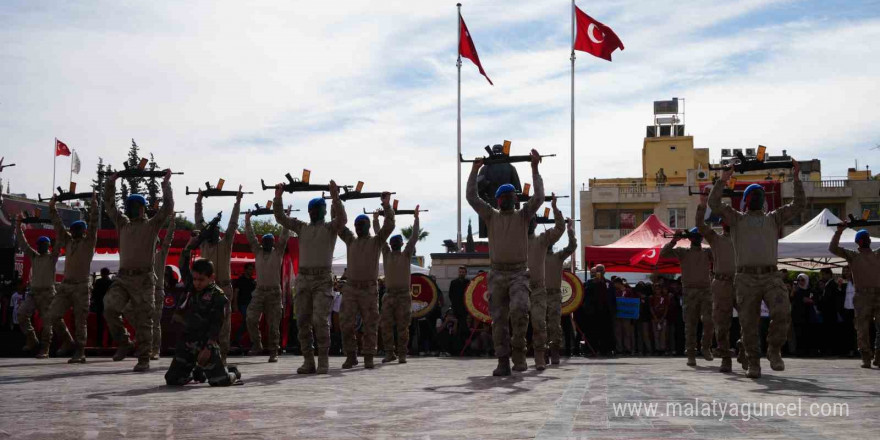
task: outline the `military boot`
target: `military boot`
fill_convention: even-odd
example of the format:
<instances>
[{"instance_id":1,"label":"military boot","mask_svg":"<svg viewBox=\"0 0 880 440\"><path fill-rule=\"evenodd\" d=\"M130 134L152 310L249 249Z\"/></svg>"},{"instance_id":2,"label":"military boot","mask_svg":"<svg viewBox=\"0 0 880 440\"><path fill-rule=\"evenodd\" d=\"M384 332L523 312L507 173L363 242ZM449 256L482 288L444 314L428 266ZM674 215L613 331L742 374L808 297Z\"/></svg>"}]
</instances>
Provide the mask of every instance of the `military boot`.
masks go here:
<instances>
[{"instance_id":1,"label":"military boot","mask_svg":"<svg viewBox=\"0 0 880 440\"><path fill-rule=\"evenodd\" d=\"M526 356L524 350L513 350L512 354L513 366L513 370L521 372L527 370L528 366Z\"/></svg>"},{"instance_id":2,"label":"military boot","mask_svg":"<svg viewBox=\"0 0 880 440\"><path fill-rule=\"evenodd\" d=\"M114 362L115 361L120 361L126 358L130 353L134 347L133 343L130 339L126 339L118 345L117 349L112 358Z\"/></svg>"},{"instance_id":3,"label":"military boot","mask_svg":"<svg viewBox=\"0 0 880 440\"><path fill-rule=\"evenodd\" d=\"M158 347L154 347L151 351L150 361L156 361L160 360L160 350Z\"/></svg>"},{"instance_id":4,"label":"military boot","mask_svg":"<svg viewBox=\"0 0 880 440\"><path fill-rule=\"evenodd\" d=\"M381 363L388 363L398 359L396 355L395 355L393 351L388 351L385 356L382 360Z\"/></svg>"},{"instance_id":5,"label":"military boot","mask_svg":"<svg viewBox=\"0 0 880 440\"><path fill-rule=\"evenodd\" d=\"M359 363L358 362L356 355L353 353L349 354L348 353L346 359L342 365L342 369L350 369Z\"/></svg>"},{"instance_id":6,"label":"military boot","mask_svg":"<svg viewBox=\"0 0 880 440\"><path fill-rule=\"evenodd\" d=\"M56 352L56 356L60 357L64 357L68 356L72 354L75 348L75 343L71 340L65 340Z\"/></svg>"},{"instance_id":7,"label":"military boot","mask_svg":"<svg viewBox=\"0 0 880 440\"><path fill-rule=\"evenodd\" d=\"M39 345L39 340L31 333L27 334L26 344L22 347L22 351L27 352L31 352L37 349Z\"/></svg>"},{"instance_id":8,"label":"military boot","mask_svg":"<svg viewBox=\"0 0 880 440\"><path fill-rule=\"evenodd\" d=\"M870 353L863 353L861 354L862 358L862 362L861 367L864 368L871 368L871 365L872 357Z\"/></svg>"},{"instance_id":9,"label":"military boot","mask_svg":"<svg viewBox=\"0 0 880 440\"><path fill-rule=\"evenodd\" d=\"M720 369L719 367L719 372L726 373L731 372L732 370L732 359L729 357L722 357L721 364Z\"/></svg>"},{"instance_id":10,"label":"military boot","mask_svg":"<svg viewBox=\"0 0 880 440\"><path fill-rule=\"evenodd\" d=\"M407 362L406 358L407 354L406 349L402 350L399 356L398 361L399 364L406 364Z\"/></svg>"},{"instance_id":11,"label":"military boot","mask_svg":"<svg viewBox=\"0 0 880 440\"><path fill-rule=\"evenodd\" d=\"M560 364L560 359L559 348L554 347L550 349L550 364L552 365L556 365Z\"/></svg>"},{"instance_id":12,"label":"military boot","mask_svg":"<svg viewBox=\"0 0 880 440\"><path fill-rule=\"evenodd\" d=\"M741 339L736 342L737 350L737 361L741 366L743 370L748 370L748 365L746 353Z\"/></svg>"},{"instance_id":13,"label":"military boot","mask_svg":"<svg viewBox=\"0 0 880 440\"><path fill-rule=\"evenodd\" d=\"M704 348L702 351L703 356L704 360L709 361L713 361L714 359L711 348Z\"/></svg>"},{"instance_id":14,"label":"military boot","mask_svg":"<svg viewBox=\"0 0 880 440\"><path fill-rule=\"evenodd\" d=\"M510 358L506 356L498 358L498 365L494 371L493 369L493 376L510 376L511 374Z\"/></svg>"},{"instance_id":15,"label":"military boot","mask_svg":"<svg viewBox=\"0 0 880 440\"><path fill-rule=\"evenodd\" d=\"M785 365L781 355L781 350L777 347L768 347L767 356L770 363L771 369L775 371L784 371Z\"/></svg>"},{"instance_id":16,"label":"military boot","mask_svg":"<svg viewBox=\"0 0 880 440\"><path fill-rule=\"evenodd\" d=\"M316 370L314 355L313 353L303 353L304 362L303 362L302 366L297 369L297 374L315 374Z\"/></svg>"},{"instance_id":17,"label":"military boot","mask_svg":"<svg viewBox=\"0 0 880 440\"><path fill-rule=\"evenodd\" d=\"M318 349L318 363L316 371L317 374L327 374L329 370L329 360L328 356L329 350L328 348Z\"/></svg>"},{"instance_id":18,"label":"military boot","mask_svg":"<svg viewBox=\"0 0 880 440\"><path fill-rule=\"evenodd\" d=\"M77 344L74 352L72 356L68 361L69 364L84 363L86 362L85 354L83 345Z\"/></svg>"},{"instance_id":19,"label":"military boot","mask_svg":"<svg viewBox=\"0 0 880 440\"><path fill-rule=\"evenodd\" d=\"M277 356L278 352L278 350L270 350L268 362L270 363L274 363L278 362Z\"/></svg>"},{"instance_id":20,"label":"military boot","mask_svg":"<svg viewBox=\"0 0 880 440\"><path fill-rule=\"evenodd\" d=\"M261 344L254 344L248 352L248 356L258 356L262 354L264 350Z\"/></svg>"},{"instance_id":21,"label":"military boot","mask_svg":"<svg viewBox=\"0 0 880 440\"><path fill-rule=\"evenodd\" d=\"M145 356L139 357L137 364L134 366L133 371L136 372L147 372L150 368L150 362L149 355Z\"/></svg>"},{"instance_id":22,"label":"military boot","mask_svg":"<svg viewBox=\"0 0 880 440\"><path fill-rule=\"evenodd\" d=\"M369 369L373 369L374 367L374 356L372 355L365 355L364 358L364 368Z\"/></svg>"},{"instance_id":23,"label":"military boot","mask_svg":"<svg viewBox=\"0 0 880 440\"><path fill-rule=\"evenodd\" d=\"M35 357L38 359L45 359L49 357L49 352L50 344L47 343L40 347L39 351L38 352Z\"/></svg>"},{"instance_id":24,"label":"military boot","mask_svg":"<svg viewBox=\"0 0 880 440\"><path fill-rule=\"evenodd\" d=\"M546 369L545 353L543 350L539 351L540 350L535 350L535 356L534 354L535 364L535 370L542 371Z\"/></svg>"},{"instance_id":25,"label":"military boot","mask_svg":"<svg viewBox=\"0 0 880 440\"><path fill-rule=\"evenodd\" d=\"M874 352L874 356L873 361L874 366L880 367L880 350L878 350Z\"/></svg>"},{"instance_id":26,"label":"military boot","mask_svg":"<svg viewBox=\"0 0 880 440\"><path fill-rule=\"evenodd\" d=\"M690 367L695 367L696 365L696 361L695 352L691 350L687 350L687 361L686 365Z\"/></svg>"},{"instance_id":27,"label":"military boot","mask_svg":"<svg viewBox=\"0 0 880 440\"><path fill-rule=\"evenodd\" d=\"M750 359L748 362L748 369L746 375L747 378L757 379L761 377L760 359Z\"/></svg>"}]
</instances>

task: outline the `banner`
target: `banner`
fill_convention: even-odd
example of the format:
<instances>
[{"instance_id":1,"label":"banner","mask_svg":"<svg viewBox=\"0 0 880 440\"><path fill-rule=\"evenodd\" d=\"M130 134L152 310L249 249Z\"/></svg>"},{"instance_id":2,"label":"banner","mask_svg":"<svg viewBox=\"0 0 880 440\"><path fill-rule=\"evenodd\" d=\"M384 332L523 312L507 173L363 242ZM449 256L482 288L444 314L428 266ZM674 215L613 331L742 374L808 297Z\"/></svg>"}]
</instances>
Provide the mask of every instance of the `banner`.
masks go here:
<instances>
[{"instance_id":1,"label":"banner","mask_svg":"<svg viewBox=\"0 0 880 440\"><path fill-rule=\"evenodd\" d=\"M572 313L582 305L584 300L584 286L582 281L574 274L568 271L563 271L563 276L561 288L562 300L561 315L564 316L569 315Z\"/></svg>"},{"instance_id":2,"label":"banner","mask_svg":"<svg viewBox=\"0 0 880 440\"><path fill-rule=\"evenodd\" d=\"M617 309L616 318L633 319L639 319L640 303L640 298L630 298L618 297L616 299Z\"/></svg>"},{"instance_id":3,"label":"banner","mask_svg":"<svg viewBox=\"0 0 880 440\"><path fill-rule=\"evenodd\" d=\"M469 284L465 293L465 304L468 311L476 320L485 323L491 323L491 317L489 313L489 297L487 277L487 273L483 272L474 277Z\"/></svg>"},{"instance_id":4,"label":"banner","mask_svg":"<svg viewBox=\"0 0 880 440\"><path fill-rule=\"evenodd\" d=\"M411 274L411 289L412 305L411 303L412 318L417 319L422 318L432 311L438 302L439 294L439 289L433 279L423 274Z\"/></svg>"}]
</instances>

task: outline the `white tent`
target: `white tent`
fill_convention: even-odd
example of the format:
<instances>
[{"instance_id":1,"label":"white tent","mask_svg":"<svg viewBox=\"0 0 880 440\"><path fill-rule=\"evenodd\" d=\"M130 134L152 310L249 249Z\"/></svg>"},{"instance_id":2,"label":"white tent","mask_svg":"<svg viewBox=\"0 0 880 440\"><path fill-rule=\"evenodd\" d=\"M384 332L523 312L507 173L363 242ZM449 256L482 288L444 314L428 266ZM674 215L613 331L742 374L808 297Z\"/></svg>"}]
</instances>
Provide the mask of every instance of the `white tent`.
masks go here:
<instances>
[{"instance_id":1,"label":"white tent","mask_svg":"<svg viewBox=\"0 0 880 440\"><path fill-rule=\"evenodd\" d=\"M781 265L788 265L806 269L815 269L823 267L838 266L844 261L827 251L829 244L836 230L836 226L828 226L828 223L834 224L842 221L827 209L823 209L817 216L789 235L778 241L778 255ZM840 241L840 246L849 249L855 250L858 246L854 243L855 229L845 229L842 234ZM872 237L872 241L880 241L880 239Z\"/></svg>"},{"instance_id":2,"label":"white tent","mask_svg":"<svg viewBox=\"0 0 880 440\"><path fill-rule=\"evenodd\" d=\"M94 256L90 266L90 272L94 274L98 272L103 268L109 269L111 273L117 273L119 269L119 253L97 254L97 252ZM56 266L56 274L63 274L65 266L65 257L63 256L58 259Z\"/></svg>"},{"instance_id":3,"label":"white tent","mask_svg":"<svg viewBox=\"0 0 880 440\"><path fill-rule=\"evenodd\" d=\"M347 266L347 262L346 257L340 257L334 259L332 265L332 271L335 276L342 276ZM431 272L429 270L423 267L411 264L410 269L412 274L418 273L427 275ZM384 271L383 264L380 260L379 267L379 275L380 277L384 276Z\"/></svg>"}]
</instances>

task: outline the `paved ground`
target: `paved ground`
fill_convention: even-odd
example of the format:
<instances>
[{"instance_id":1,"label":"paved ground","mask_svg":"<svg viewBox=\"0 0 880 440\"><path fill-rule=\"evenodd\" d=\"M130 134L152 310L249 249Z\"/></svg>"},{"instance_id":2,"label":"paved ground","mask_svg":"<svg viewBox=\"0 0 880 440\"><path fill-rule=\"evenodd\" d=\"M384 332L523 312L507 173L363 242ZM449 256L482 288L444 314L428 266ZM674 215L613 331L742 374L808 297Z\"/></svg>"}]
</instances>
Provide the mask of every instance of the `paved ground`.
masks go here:
<instances>
[{"instance_id":1,"label":"paved ground","mask_svg":"<svg viewBox=\"0 0 880 440\"><path fill-rule=\"evenodd\" d=\"M718 361L688 369L681 358L623 358L598 360L574 359L541 373L532 370L509 378L492 378L493 359L413 358L408 365L389 364L368 372L359 367L342 373L339 367L343 358L331 358L332 374L325 376L298 376L292 373L302 358L285 355L278 364L263 363L261 358L237 358L246 382L245 386L215 389L203 384L174 389L163 386L163 374L170 360L162 359L149 374L132 374L133 359L116 363L107 358L90 358L88 365L68 366L64 360L0 359L0 438L231 438L367 438L460 439L581 438L745 438L778 439L875 438L880 429L880 371L859 369L857 360L787 360L787 370L781 374L765 369L765 377L757 381L745 379L740 370L724 375L716 372ZM723 421L719 412L665 417L668 402L704 412L714 399L719 404L747 405L752 403L795 404L790 409L808 414L812 404L847 404L848 416L815 417L780 415L731 416L733 406L728 406ZM642 402L659 404L655 416L615 414L615 406Z\"/></svg>"}]
</instances>

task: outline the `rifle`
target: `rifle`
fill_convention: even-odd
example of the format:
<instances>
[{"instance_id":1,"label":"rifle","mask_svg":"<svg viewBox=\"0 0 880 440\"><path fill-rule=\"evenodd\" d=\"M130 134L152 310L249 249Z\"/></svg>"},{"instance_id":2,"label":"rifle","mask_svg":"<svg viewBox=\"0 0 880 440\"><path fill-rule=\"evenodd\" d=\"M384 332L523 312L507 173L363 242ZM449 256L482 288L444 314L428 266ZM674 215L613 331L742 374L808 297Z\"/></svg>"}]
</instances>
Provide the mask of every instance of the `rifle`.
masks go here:
<instances>
[{"instance_id":1,"label":"rifle","mask_svg":"<svg viewBox=\"0 0 880 440\"><path fill-rule=\"evenodd\" d=\"M698 239L702 236L698 233L691 233L688 231L677 231L674 234L664 233L662 237L667 238L689 239Z\"/></svg>"},{"instance_id":2,"label":"rifle","mask_svg":"<svg viewBox=\"0 0 880 440\"><path fill-rule=\"evenodd\" d=\"M220 197L237 196L239 191L226 191L222 190L224 182L221 178L218 183L217 187L212 187L209 182L205 182L207 190L199 190L192 192L190 192L187 185L185 195L196 195L201 194L205 198L212 197ZM251 192L242 192L242 194L254 194Z\"/></svg>"},{"instance_id":3,"label":"rifle","mask_svg":"<svg viewBox=\"0 0 880 440\"><path fill-rule=\"evenodd\" d=\"M266 207L260 207L259 204L254 203L255 209L250 211L252 216L273 215L274 213L272 206L272 202L271 200L267 202ZM292 210L290 205L285 211L288 215L292 212L300 212L300 209Z\"/></svg>"},{"instance_id":4,"label":"rifle","mask_svg":"<svg viewBox=\"0 0 880 440\"><path fill-rule=\"evenodd\" d=\"M285 176L289 183L283 184L283 191L291 193L298 192L323 191L330 191L329 184L310 184L309 181L310 171L304 169L302 179L296 179L292 177L290 173L286 173ZM266 185L263 178L261 181L262 189L265 190L274 189L275 185ZM340 186L340 188L351 188L348 186Z\"/></svg>"},{"instance_id":5,"label":"rifle","mask_svg":"<svg viewBox=\"0 0 880 440\"><path fill-rule=\"evenodd\" d=\"M4 157L0 157L0 172L2 172L2 170L8 167L12 167L16 165L15 163L4 165L3 166Z\"/></svg>"},{"instance_id":6,"label":"rifle","mask_svg":"<svg viewBox=\"0 0 880 440\"><path fill-rule=\"evenodd\" d=\"M742 197L744 191L736 191L733 189L726 187L723 190L723 196L732 198L735 197ZM704 195L708 196L708 193L698 192L693 192L690 186L688 190L689 195Z\"/></svg>"},{"instance_id":7,"label":"rifle","mask_svg":"<svg viewBox=\"0 0 880 440\"><path fill-rule=\"evenodd\" d=\"M54 196L56 202L60 202L72 200L90 200L94 194L90 192L84 193L76 193L72 190L68 192L64 192L61 186L56 187L58 194ZM42 202L51 200L51 198L47 199L43 199L38 192L38 200ZM73 182L72 187L75 188L75 182Z\"/></svg>"},{"instance_id":8,"label":"rifle","mask_svg":"<svg viewBox=\"0 0 880 440\"><path fill-rule=\"evenodd\" d=\"M517 201L523 203L524 203L530 200L531 198L532 197L527 194L519 193L517 195ZM542 203L547 203L552 202L552 197L546 194ZM554 196L558 199L559 198L567 198L570 196Z\"/></svg>"},{"instance_id":9,"label":"rifle","mask_svg":"<svg viewBox=\"0 0 880 440\"><path fill-rule=\"evenodd\" d=\"M111 171L113 172L103 171L99 172L99 175L104 176L108 176L116 173L121 178L163 178L166 172L162 170L146 170L145 168L148 162L146 158L142 158L137 167L129 167L128 163L123 163L124 169L120 171ZM183 172L172 172L172 174L179 175L183 175Z\"/></svg>"},{"instance_id":10,"label":"rifle","mask_svg":"<svg viewBox=\"0 0 880 440\"><path fill-rule=\"evenodd\" d=\"M394 209L395 216L406 215L414 215L416 210L398 210ZM384 210L380 209L373 212L367 212L364 207L363 213L368 215L377 214L380 216L384 216ZM420 209L419 211L420 213L425 212L429 212L428 210L424 210Z\"/></svg>"},{"instance_id":11,"label":"rifle","mask_svg":"<svg viewBox=\"0 0 880 440\"><path fill-rule=\"evenodd\" d=\"M343 201L373 198L380 198L383 194L383 192L362 192L364 181L359 181L354 189L350 189L350 186L339 187L343 189L343 194L340 194L339 199ZM322 193L323 199L329 199L333 197L327 196ZM389 192L389 194L396 194L396 192Z\"/></svg>"},{"instance_id":12,"label":"rifle","mask_svg":"<svg viewBox=\"0 0 880 440\"><path fill-rule=\"evenodd\" d=\"M219 223L222 217L222 212L219 212L199 233L197 240L193 249L198 249L201 245L210 235L209 233L215 233L219 234Z\"/></svg>"},{"instance_id":13,"label":"rifle","mask_svg":"<svg viewBox=\"0 0 880 440\"><path fill-rule=\"evenodd\" d=\"M499 154L493 153L490 147L486 145L486 149L489 155L490 156L482 157L483 165L518 163L527 162L531 162L531 155L521 155L511 156L503 153ZM476 159L472 160L463 159L465 158L460 153L460 163L472 163L476 161ZM541 158L548 157L555 157L555 154L551 154L547 155L540 155Z\"/></svg>"},{"instance_id":14,"label":"rifle","mask_svg":"<svg viewBox=\"0 0 880 440\"><path fill-rule=\"evenodd\" d=\"M848 218L847 227L859 227L876 226L880 226L880 220L855 219L852 214L848 214ZM836 227L844 224L843 222L839 223L831 223L826 220L826 225Z\"/></svg>"},{"instance_id":15,"label":"rifle","mask_svg":"<svg viewBox=\"0 0 880 440\"><path fill-rule=\"evenodd\" d=\"M746 158L742 152L736 152L736 158L732 160L736 162L732 164L733 170L738 173L743 173L751 171L769 170L776 169L789 169L793 168L794 164L792 160L773 161L767 161L763 160L764 155L759 153L758 158L752 159ZM714 171L724 170L727 167L715 167L709 166L709 170ZM759 147L759 149L765 147Z\"/></svg>"}]
</instances>

